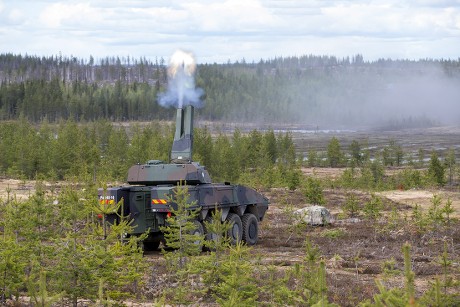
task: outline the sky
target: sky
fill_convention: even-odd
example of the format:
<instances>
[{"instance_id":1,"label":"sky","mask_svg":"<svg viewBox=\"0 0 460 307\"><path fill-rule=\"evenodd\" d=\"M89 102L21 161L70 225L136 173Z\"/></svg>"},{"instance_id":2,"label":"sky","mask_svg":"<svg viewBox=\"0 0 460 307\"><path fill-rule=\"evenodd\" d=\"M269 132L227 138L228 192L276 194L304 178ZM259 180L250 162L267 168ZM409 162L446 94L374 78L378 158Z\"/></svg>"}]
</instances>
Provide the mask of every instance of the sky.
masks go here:
<instances>
[{"instance_id":1,"label":"sky","mask_svg":"<svg viewBox=\"0 0 460 307\"><path fill-rule=\"evenodd\" d=\"M226 0L222 1L202 0L130 0L65 1L43 0L0 0L0 53L26 54L40 56L62 55L88 59L90 55L97 59L109 56L159 58L169 58L175 50L181 49L193 52L198 63L224 63L244 60L248 62L291 56L312 55L329 55L341 58L361 54L367 62L379 59L460 59L460 0L242 0Z\"/></svg>"}]
</instances>

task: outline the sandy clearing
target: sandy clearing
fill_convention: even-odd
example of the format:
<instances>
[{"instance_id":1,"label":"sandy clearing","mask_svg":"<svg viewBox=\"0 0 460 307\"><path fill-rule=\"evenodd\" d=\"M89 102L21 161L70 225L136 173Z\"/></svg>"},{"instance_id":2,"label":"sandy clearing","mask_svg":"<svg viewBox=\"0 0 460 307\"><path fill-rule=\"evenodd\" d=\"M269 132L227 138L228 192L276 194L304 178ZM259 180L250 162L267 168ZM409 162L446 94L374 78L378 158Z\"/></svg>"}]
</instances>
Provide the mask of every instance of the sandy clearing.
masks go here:
<instances>
[{"instance_id":1,"label":"sandy clearing","mask_svg":"<svg viewBox=\"0 0 460 307\"><path fill-rule=\"evenodd\" d=\"M439 191L419 190L409 190L405 191L397 190L392 191L388 191L377 193L377 194L387 198L398 203L406 204L412 207L419 205L422 209L427 210L431 206L434 195L439 195L442 201L440 206L444 206L447 200L450 199L452 202L452 206L454 210L453 217L460 217L460 192Z\"/></svg>"}]
</instances>

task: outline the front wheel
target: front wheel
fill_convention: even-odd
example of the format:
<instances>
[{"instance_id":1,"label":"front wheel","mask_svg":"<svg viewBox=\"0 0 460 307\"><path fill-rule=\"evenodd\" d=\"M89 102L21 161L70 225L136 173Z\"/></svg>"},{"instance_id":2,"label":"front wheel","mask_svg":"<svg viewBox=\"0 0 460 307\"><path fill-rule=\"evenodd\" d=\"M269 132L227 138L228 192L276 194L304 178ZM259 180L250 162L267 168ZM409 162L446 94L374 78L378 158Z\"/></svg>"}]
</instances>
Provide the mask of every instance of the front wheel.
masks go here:
<instances>
[{"instance_id":1,"label":"front wheel","mask_svg":"<svg viewBox=\"0 0 460 307\"><path fill-rule=\"evenodd\" d=\"M197 220L193 220L194 227L193 230L190 231L190 234L195 236L196 240L193 243L201 248L203 243L204 233L205 235L203 226L201 222Z\"/></svg>"},{"instance_id":2,"label":"front wheel","mask_svg":"<svg viewBox=\"0 0 460 307\"><path fill-rule=\"evenodd\" d=\"M249 245L253 245L257 243L258 239L258 221L255 215L250 213L245 213L242 218L243 234L243 240Z\"/></svg>"},{"instance_id":3,"label":"front wheel","mask_svg":"<svg viewBox=\"0 0 460 307\"><path fill-rule=\"evenodd\" d=\"M229 238L231 244L235 245L237 243L241 241L243 232L242 229L242 222L240 218L237 214L233 213L229 213L227 216L226 221L229 223L230 227L226 233L228 238Z\"/></svg>"}]
</instances>

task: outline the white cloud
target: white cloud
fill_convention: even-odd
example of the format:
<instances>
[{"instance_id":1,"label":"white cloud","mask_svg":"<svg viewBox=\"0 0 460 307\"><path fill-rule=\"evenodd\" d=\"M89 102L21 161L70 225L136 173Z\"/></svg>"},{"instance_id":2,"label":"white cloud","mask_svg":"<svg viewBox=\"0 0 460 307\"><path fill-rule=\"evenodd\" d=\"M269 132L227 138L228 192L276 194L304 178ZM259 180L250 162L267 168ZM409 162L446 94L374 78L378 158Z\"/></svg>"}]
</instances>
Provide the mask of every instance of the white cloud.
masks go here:
<instances>
[{"instance_id":1,"label":"white cloud","mask_svg":"<svg viewBox=\"0 0 460 307\"><path fill-rule=\"evenodd\" d=\"M5 2L0 0L0 42L8 42L0 52L56 54L60 51L82 57L116 55L149 56L169 56L176 48L185 48L194 52L200 62L248 59L249 61L286 55L321 54L343 56L361 53L368 59L383 57L403 58L448 57L457 58L460 47L460 0L247 0L158 0L154 1L132 0L117 0L67 1L39 0L35 1L19 0Z\"/></svg>"},{"instance_id":2,"label":"white cloud","mask_svg":"<svg viewBox=\"0 0 460 307\"><path fill-rule=\"evenodd\" d=\"M18 9L14 9L10 11L8 17L11 22L16 23L20 22L22 21L24 17L23 13L19 10Z\"/></svg>"},{"instance_id":3,"label":"white cloud","mask_svg":"<svg viewBox=\"0 0 460 307\"><path fill-rule=\"evenodd\" d=\"M448 32L449 28L445 21L459 16L460 10L450 9L432 10L425 8L419 8L383 5L365 4L353 4L346 6L342 5L331 7L327 7L322 10L324 14L324 18L330 21L328 28L330 32L341 34L354 33L359 33L386 37L387 36L395 37L424 36L430 36L437 35Z\"/></svg>"},{"instance_id":4,"label":"white cloud","mask_svg":"<svg viewBox=\"0 0 460 307\"><path fill-rule=\"evenodd\" d=\"M256 32L264 31L264 29L273 27L273 23L277 23L277 18L270 13L265 7L261 5L259 1L251 0L228 0L224 2L213 2L209 4L196 2L188 2L182 6L190 13L192 23L200 30L206 32L223 32L232 31L245 32L258 31Z\"/></svg>"},{"instance_id":5,"label":"white cloud","mask_svg":"<svg viewBox=\"0 0 460 307\"><path fill-rule=\"evenodd\" d=\"M83 28L96 25L100 22L104 15L100 10L89 5L89 3L66 3L58 2L46 6L40 15L39 19L44 26L51 28L59 28L63 26L78 26Z\"/></svg>"}]
</instances>

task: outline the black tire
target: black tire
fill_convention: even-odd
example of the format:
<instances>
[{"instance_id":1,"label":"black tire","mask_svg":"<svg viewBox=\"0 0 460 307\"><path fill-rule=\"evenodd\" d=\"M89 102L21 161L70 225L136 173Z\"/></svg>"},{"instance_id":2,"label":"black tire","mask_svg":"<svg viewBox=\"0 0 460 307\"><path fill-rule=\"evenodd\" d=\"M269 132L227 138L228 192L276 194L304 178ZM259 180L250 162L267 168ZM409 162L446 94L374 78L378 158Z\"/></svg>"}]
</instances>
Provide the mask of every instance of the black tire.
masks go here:
<instances>
[{"instance_id":1,"label":"black tire","mask_svg":"<svg viewBox=\"0 0 460 307\"><path fill-rule=\"evenodd\" d=\"M144 251L156 251L158 248L160 244L160 242L159 241L147 242L144 241L142 246Z\"/></svg>"},{"instance_id":2,"label":"black tire","mask_svg":"<svg viewBox=\"0 0 460 307\"><path fill-rule=\"evenodd\" d=\"M257 217L253 214L249 213L245 213L242 218L243 236L242 238L244 242L249 245L253 245L257 243L258 239L258 222Z\"/></svg>"},{"instance_id":3,"label":"black tire","mask_svg":"<svg viewBox=\"0 0 460 307\"><path fill-rule=\"evenodd\" d=\"M226 220L229 224L231 226L229 229L226 233L227 237L229 240L230 244L234 245L242 240L243 230L242 226L242 222L240 218L237 214L233 213L228 213Z\"/></svg>"},{"instance_id":4,"label":"black tire","mask_svg":"<svg viewBox=\"0 0 460 307\"><path fill-rule=\"evenodd\" d=\"M193 220L193 223L195 227L194 230L191 231L190 234L195 235L197 235L201 237L202 239L204 236L204 228L202 224L202 223L197 220ZM194 242L197 245L201 245L203 244L203 240L201 239Z\"/></svg>"}]
</instances>

